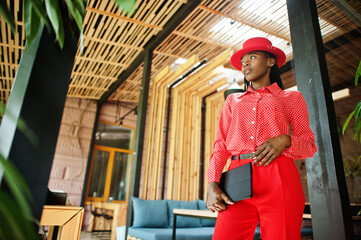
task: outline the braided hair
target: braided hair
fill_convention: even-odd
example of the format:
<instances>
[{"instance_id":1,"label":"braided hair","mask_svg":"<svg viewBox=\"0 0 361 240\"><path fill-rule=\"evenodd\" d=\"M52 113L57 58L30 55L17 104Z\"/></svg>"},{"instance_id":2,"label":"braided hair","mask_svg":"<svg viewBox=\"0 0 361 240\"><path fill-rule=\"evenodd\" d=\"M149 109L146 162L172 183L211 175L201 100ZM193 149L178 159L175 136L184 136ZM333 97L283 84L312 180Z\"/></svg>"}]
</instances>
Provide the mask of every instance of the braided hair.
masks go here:
<instances>
[{"instance_id":1,"label":"braided hair","mask_svg":"<svg viewBox=\"0 0 361 240\"><path fill-rule=\"evenodd\" d=\"M271 58L274 58L276 60L275 64L271 67L270 76L270 80L271 84L272 84L276 82L281 89L284 90L284 86L281 79L279 71L279 67L278 66L276 56L275 58L274 54L268 52L264 52Z\"/></svg>"}]
</instances>

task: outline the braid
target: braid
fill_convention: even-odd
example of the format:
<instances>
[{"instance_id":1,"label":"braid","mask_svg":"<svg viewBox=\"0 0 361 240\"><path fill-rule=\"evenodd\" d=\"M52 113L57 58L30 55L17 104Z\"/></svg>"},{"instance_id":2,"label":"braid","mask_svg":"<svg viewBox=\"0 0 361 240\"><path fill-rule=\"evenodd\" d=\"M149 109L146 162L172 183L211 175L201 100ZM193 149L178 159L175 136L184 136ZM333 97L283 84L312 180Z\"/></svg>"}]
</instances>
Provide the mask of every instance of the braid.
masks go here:
<instances>
[{"instance_id":1,"label":"braid","mask_svg":"<svg viewBox=\"0 0 361 240\"><path fill-rule=\"evenodd\" d=\"M271 84L275 83L276 82L281 89L284 90L284 88L279 72L279 70L276 57L275 58L274 54L268 52L264 52L268 54L270 58L274 58L276 61L276 62L272 67L270 73L270 80Z\"/></svg>"},{"instance_id":2,"label":"braid","mask_svg":"<svg viewBox=\"0 0 361 240\"><path fill-rule=\"evenodd\" d=\"M284 90L284 87L282 81L280 77L279 70L277 63L277 61L272 67L270 73L270 80L271 84L275 83L276 82L281 89Z\"/></svg>"}]
</instances>

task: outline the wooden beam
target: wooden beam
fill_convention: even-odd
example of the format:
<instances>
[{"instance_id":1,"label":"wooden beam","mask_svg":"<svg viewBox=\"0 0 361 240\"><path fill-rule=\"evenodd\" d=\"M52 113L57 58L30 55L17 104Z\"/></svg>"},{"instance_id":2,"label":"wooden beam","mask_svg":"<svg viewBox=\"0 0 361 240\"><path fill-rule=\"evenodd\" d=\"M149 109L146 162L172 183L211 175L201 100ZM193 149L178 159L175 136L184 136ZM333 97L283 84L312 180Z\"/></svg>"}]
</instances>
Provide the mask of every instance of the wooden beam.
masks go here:
<instances>
[{"instance_id":1,"label":"wooden beam","mask_svg":"<svg viewBox=\"0 0 361 240\"><path fill-rule=\"evenodd\" d=\"M127 68L129 66L126 64L120 63L98 59L88 57L80 56L76 56L75 61L75 63L77 59L85 61L87 61L101 63L105 64L118 66L121 67Z\"/></svg>"},{"instance_id":2,"label":"wooden beam","mask_svg":"<svg viewBox=\"0 0 361 240\"><path fill-rule=\"evenodd\" d=\"M228 48L232 48L235 46L229 46L231 45L224 44L217 42L205 39L206 38L203 38L189 34L178 31L173 31L172 34L173 34L184 37L195 40L201 42L202 42L213 45L220 46L227 49Z\"/></svg>"},{"instance_id":3,"label":"wooden beam","mask_svg":"<svg viewBox=\"0 0 361 240\"><path fill-rule=\"evenodd\" d=\"M143 49L142 47L138 47L131 45L121 43L113 41L110 41L93 37L87 36L86 35L83 37L85 40L89 40L102 43L108 45L120 46L121 47L132 49L139 51L143 51Z\"/></svg>"},{"instance_id":4,"label":"wooden beam","mask_svg":"<svg viewBox=\"0 0 361 240\"><path fill-rule=\"evenodd\" d=\"M108 12L93 8L89 7L87 7L86 10L92 12L104 15L115 18L121 20L127 21L131 23L133 23L146 27L153 29L155 29L161 31L162 29L162 27L161 27L143 22L144 21L141 21L131 18Z\"/></svg>"},{"instance_id":5,"label":"wooden beam","mask_svg":"<svg viewBox=\"0 0 361 240\"><path fill-rule=\"evenodd\" d=\"M361 17L360 13L355 10L352 6L345 1L343 0L328 0L331 2L341 10L344 14L350 18L360 27L361 27Z\"/></svg>"}]
</instances>

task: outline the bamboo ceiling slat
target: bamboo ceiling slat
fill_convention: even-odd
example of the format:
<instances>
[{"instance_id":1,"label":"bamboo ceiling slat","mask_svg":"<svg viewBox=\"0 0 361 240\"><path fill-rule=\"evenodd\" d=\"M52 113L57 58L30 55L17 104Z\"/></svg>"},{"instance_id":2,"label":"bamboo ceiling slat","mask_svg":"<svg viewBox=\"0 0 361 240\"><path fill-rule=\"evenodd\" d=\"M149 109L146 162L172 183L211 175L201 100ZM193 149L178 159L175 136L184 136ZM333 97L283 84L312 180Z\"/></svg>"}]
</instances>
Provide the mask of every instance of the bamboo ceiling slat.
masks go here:
<instances>
[{"instance_id":1,"label":"bamboo ceiling slat","mask_svg":"<svg viewBox=\"0 0 361 240\"><path fill-rule=\"evenodd\" d=\"M127 69L151 38L162 30L165 25L186 1L171 0L137 1L134 10L128 14L117 8L112 0L97 1L89 0L83 26L84 38L84 51L78 49L71 78L71 84L68 91L68 96L95 99L99 99L120 74ZM260 35L270 38L275 45L286 51L287 55L287 61L292 60L292 47L289 43L290 37L286 0L267 0L261 1L239 0L234 1L204 0L154 51L151 77L151 81L164 66L171 65L179 58L187 59L196 54L201 58L211 60L230 47L235 51L240 48L245 39L256 35ZM7 0L8 4L12 3L15 19L17 32L12 36L9 29L1 17L0 21L1 35L0 44L1 53L0 96L0 101L6 102L13 82L16 71L24 46L24 35L21 10L22 1L17 0L13 1ZM349 42L355 41L353 37L349 37L347 33L353 30L360 31L358 26L337 7L327 0L316 0L320 21L321 30L324 34L323 39L325 43L343 34ZM137 69L136 74L124 82L111 96L108 100L136 102L139 95L142 72ZM327 58L327 62L338 61L347 57L331 53ZM330 80L341 84L352 72L343 75L336 72L337 80ZM361 1L347 1L356 11L361 12ZM358 58L357 53L361 51L360 47L356 47L351 54ZM295 82L291 77L284 80L288 83ZM342 61L348 66L354 66L348 61ZM335 40L341 46L345 44L341 41ZM228 62L227 67L232 67ZM336 65L335 69L340 70Z\"/></svg>"},{"instance_id":2,"label":"bamboo ceiling slat","mask_svg":"<svg viewBox=\"0 0 361 240\"><path fill-rule=\"evenodd\" d=\"M181 58L183 56L168 53L157 51L153 51L153 53L166 56L169 57L177 59L177 58Z\"/></svg>"},{"instance_id":3,"label":"bamboo ceiling slat","mask_svg":"<svg viewBox=\"0 0 361 240\"><path fill-rule=\"evenodd\" d=\"M84 40L89 40L91 41L103 43L106 46L112 45L116 46L121 47L132 49L140 51L144 50L143 49L142 47L139 47L128 44L124 44L113 41L108 41L101 39L96 38L94 37L84 36Z\"/></svg>"},{"instance_id":4,"label":"bamboo ceiling slat","mask_svg":"<svg viewBox=\"0 0 361 240\"><path fill-rule=\"evenodd\" d=\"M290 41L290 37L288 36L279 35L273 31L261 28L260 28L258 24L256 25L251 23L251 21L244 21L243 17L242 19L241 19L237 17L232 17L234 16L228 15L210 8L203 5L200 5L199 8L213 13L222 17L228 18L234 21L236 21L244 25L247 25L255 29L257 29L267 33L271 35L273 35L285 40ZM261 1L260 4L262 4Z\"/></svg>"},{"instance_id":5,"label":"bamboo ceiling slat","mask_svg":"<svg viewBox=\"0 0 361 240\"><path fill-rule=\"evenodd\" d=\"M97 13L111 17L122 20L133 23L150 28L160 30L162 30L162 28L155 25L148 24L144 22L132 19L132 18L122 16L112 13L108 12L93 8L87 7L86 10L92 12Z\"/></svg>"},{"instance_id":6,"label":"bamboo ceiling slat","mask_svg":"<svg viewBox=\"0 0 361 240\"><path fill-rule=\"evenodd\" d=\"M107 90L101 89L87 91L77 88L73 85L77 85L84 86L85 83L89 86L100 85L92 82L103 81L95 75L104 75L108 77L107 80L116 81L121 72L125 70L143 49L145 44L155 35L162 30L164 25L179 8L183 3L183 1L167 1L164 5L162 1L153 1L145 2L137 1L134 14L131 13L127 16L113 5L115 4L111 1L102 1L99 3L91 0L88 5L85 19L89 21L84 26L84 49L83 56L87 60L79 58L75 63L73 72L83 72L89 74L94 74L93 79L82 78L72 73L72 85L68 93L75 97L78 94L87 94L87 96L95 95L99 97ZM100 65L96 64L98 59L108 63ZM77 56L82 55L79 50ZM113 61L116 64L108 64ZM88 60L93 58L93 62ZM111 85L107 82L106 86Z\"/></svg>"},{"instance_id":7,"label":"bamboo ceiling slat","mask_svg":"<svg viewBox=\"0 0 361 240\"><path fill-rule=\"evenodd\" d=\"M231 48L232 46L220 43L215 41L211 41L200 37L195 36L185 33L184 33L177 31L173 31L172 34L173 34L184 37L191 39L196 40L200 42L203 42L208 44L220 46L224 48Z\"/></svg>"},{"instance_id":8,"label":"bamboo ceiling slat","mask_svg":"<svg viewBox=\"0 0 361 240\"><path fill-rule=\"evenodd\" d=\"M0 18L0 57L1 66L0 71L0 102L6 104L8 99L15 76L17 69L25 44L25 37L23 29L23 22L21 8L22 10L22 1L13 1L7 0L5 1L8 6L11 4L13 12L16 32L12 34L10 29L1 15Z\"/></svg>"}]
</instances>

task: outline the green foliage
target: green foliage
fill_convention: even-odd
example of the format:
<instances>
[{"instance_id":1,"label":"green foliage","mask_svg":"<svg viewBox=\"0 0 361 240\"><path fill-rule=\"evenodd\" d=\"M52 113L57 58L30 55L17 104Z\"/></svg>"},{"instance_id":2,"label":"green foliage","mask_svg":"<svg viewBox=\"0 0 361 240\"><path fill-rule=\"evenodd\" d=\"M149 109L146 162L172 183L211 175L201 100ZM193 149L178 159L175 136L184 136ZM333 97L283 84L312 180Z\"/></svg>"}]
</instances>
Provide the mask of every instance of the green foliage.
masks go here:
<instances>
[{"instance_id":1,"label":"green foliage","mask_svg":"<svg viewBox=\"0 0 361 240\"><path fill-rule=\"evenodd\" d=\"M64 32L63 22L62 15L60 9L59 1L57 0L45 0L45 5L47 13L51 23L56 35L56 39L59 43L60 47L63 48L65 35ZM80 30L81 32L81 27Z\"/></svg>"},{"instance_id":2,"label":"green foliage","mask_svg":"<svg viewBox=\"0 0 361 240\"><path fill-rule=\"evenodd\" d=\"M135 5L136 1L137 0L114 0L114 1L118 6L118 7L122 9L128 13L130 13L133 9Z\"/></svg>"},{"instance_id":3,"label":"green foliage","mask_svg":"<svg viewBox=\"0 0 361 240\"><path fill-rule=\"evenodd\" d=\"M34 230L33 221L29 203L32 201L32 197L26 183L20 174L10 161L4 159L2 155L0 155L0 167L4 172L4 180L7 184L12 194L0 189L0 219L2 219L0 226L0 239L12 239L27 240L38 239Z\"/></svg>"},{"instance_id":4,"label":"green foliage","mask_svg":"<svg viewBox=\"0 0 361 240\"><path fill-rule=\"evenodd\" d=\"M48 30L53 29L56 35L56 39L62 49L64 43L64 21L63 17L68 15L70 20L74 20L82 35L82 28L85 11L86 0L24 0L24 20L25 33L29 46L34 39L39 29L40 23L41 21L47 26ZM13 16L7 5L5 0L0 0L0 12L1 14L9 25L12 31L15 32L15 25ZM136 0L113 0L117 5L127 13L131 12L135 6ZM68 12L63 14L62 10ZM51 23L50 27L49 21Z\"/></svg>"},{"instance_id":5,"label":"green foliage","mask_svg":"<svg viewBox=\"0 0 361 240\"><path fill-rule=\"evenodd\" d=\"M28 45L32 45L31 44L35 37L38 31L40 24L40 19L37 15L33 6L30 1L24 1L24 22L25 34L28 41Z\"/></svg>"},{"instance_id":6,"label":"green foliage","mask_svg":"<svg viewBox=\"0 0 361 240\"><path fill-rule=\"evenodd\" d=\"M352 111L346 120L343 126L342 133L343 135L352 117L354 117L355 121L355 127L354 140L360 139L359 140L361 144L361 101L359 101L356 105L354 111ZM357 87L358 82L359 77L360 79L361 73L361 60L355 74L355 84Z\"/></svg>"},{"instance_id":7,"label":"green foliage","mask_svg":"<svg viewBox=\"0 0 361 240\"><path fill-rule=\"evenodd\" d=\"M0 239L12 239L27 240L38 239L34 230L34 224L35 222L32 216L30 205L33 201L31 193L25 181L19 172L11 162L12 161L6 160L0 153L0 173L3 173L3 180L7 185L10 192L0 189L0 219L2 219L0 226ZM28 127L22 119L20 119L17 125L20 130L29 138L31 142L38 144L38 140L33 132ZM5 104L0 103L0 114L4 116L5 108ZM10 118L13 118L10 113Z\"/></svg>"},{"instance_id":8,"label":"green foliage","mask_svg":"<svg viewBox=\"0 0 361 240\"><path fill-rule=\"evenodd\" d=\"M361 62L360 60L359 65L356 71L355 76L355 84L357 87L359 77L361 76Z\"/></svg>"},{"instance_id":9,"label":"green foliage","mask_svg":"<svg viewBox=\"0 0 361 240\"><path fill-rule=\"evenodd\" d=\"M355 159L347 159L343 161L344 165L345 175L346 177L350 177L353 178L353 177L361 175L361 164L360 159L361 161L361 155L357 160Z\"/></svg>"},{"instance_id":10,"label":"green foliage","mask_svg":"<svg viewBox=\"0 0 361 240\"><path fill-rule=\"evenodd\" d=\"M13 16L6 3L6 0L0 0L0 13L1 15L9 25L10 27L12 32L15 32L15 24Z\"/></svg>"}]
</instances>

